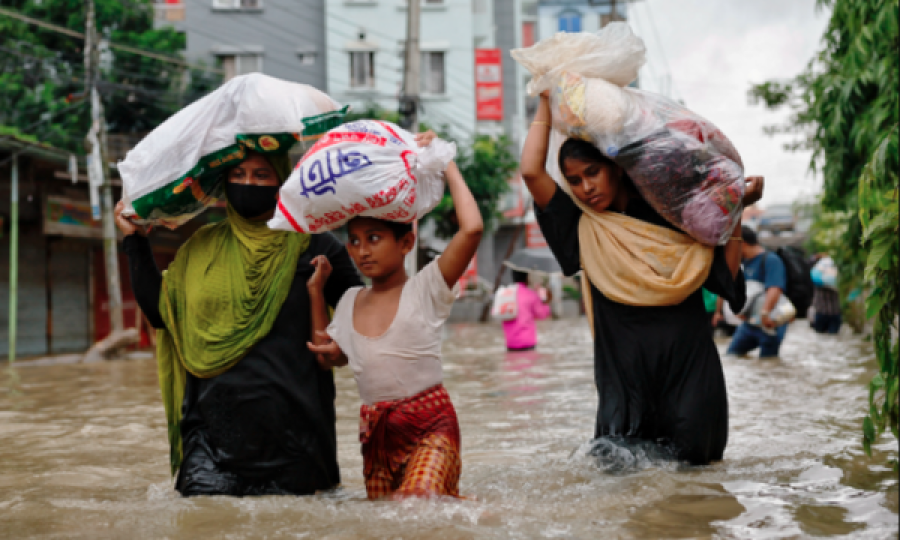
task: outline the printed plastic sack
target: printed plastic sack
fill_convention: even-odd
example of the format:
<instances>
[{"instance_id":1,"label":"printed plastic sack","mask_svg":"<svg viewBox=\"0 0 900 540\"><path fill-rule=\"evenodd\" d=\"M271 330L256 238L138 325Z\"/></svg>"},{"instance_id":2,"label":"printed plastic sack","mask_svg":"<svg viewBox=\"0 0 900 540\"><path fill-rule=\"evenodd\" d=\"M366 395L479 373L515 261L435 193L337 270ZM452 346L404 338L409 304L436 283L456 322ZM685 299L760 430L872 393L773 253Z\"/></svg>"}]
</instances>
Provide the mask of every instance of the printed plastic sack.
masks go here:
<instances>
[{"instance_id":1,"label":"printed plastic sack","mask_svg":"<svg viewBox=\"0 0 900 540\"><path fill-rule=\"evenodd\" d=\"M247 150L263 153L286 152L298 141L314 140L343 121L347 108L342 108L327 95L310 86L281 80L257 73L233 78L208 95L179 111L156 128L131 150L118 166L123 182L123 198L129 206L124 213L135 217L137 222L162 225L172 229L188 221L222 196L222 173L245 158Z\"/></svg>"},{"instance_id":2,"label":"printed plastic sack","mask_svg":"<svg viewBox=\"0 0 900 540\"><path fill-rule=\"evenodd\" d=\"M596 34L558 34L529 48L512 50L513 57L532 72L533 78L527 89L532 96L549 89L554 130L548 155L547 169L557 182L564 182L557 163L559 148L568 136L589 141L624 168L648 203L667 220L701 242L710 245L725 244L741 213L745 184L741 158L732 144L713 124L671 100L656 94L625 86L635 79L645 60L643 41L633 34L626 23L613 22Z\"/></svg>"},{"instance_id":3,"label":"printed plastic sack","mask_svg":"<svg viewBox=\"0 0 900 540\"><path fill-rule=\"evenodd\" d=\"M494 296L491 311L491 315L494 320L505 321L516 320L518 313L518 304L517 300L518 286L515 284L498 288Z\"/></svg>"},{"instance_id":4,"label":"printed plastic sack","mask_svg":"<svg viewBox=\"0 0 900 540\"><path fill-rule=\"evenodd\" d=\"M436 138L428 147L419 148L412 134L389 122L368 120L347 123L326 133L303 157L281 189L275 215L267 224L273 229L312 233L336 229L354 217L363 216L407 223L423 217L438 204L444 193L443 172L456 155L456 145Z\"/></svg>"}]
</instances>

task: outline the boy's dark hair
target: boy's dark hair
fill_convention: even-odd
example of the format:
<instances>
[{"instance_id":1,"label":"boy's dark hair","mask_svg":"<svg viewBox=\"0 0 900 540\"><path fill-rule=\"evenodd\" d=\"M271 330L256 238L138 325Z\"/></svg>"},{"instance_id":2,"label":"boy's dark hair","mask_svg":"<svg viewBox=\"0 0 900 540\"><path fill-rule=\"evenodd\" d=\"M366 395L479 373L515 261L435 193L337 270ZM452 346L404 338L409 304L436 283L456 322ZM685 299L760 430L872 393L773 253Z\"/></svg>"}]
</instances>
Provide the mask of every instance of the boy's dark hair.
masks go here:
<instances>
[{"instance_id":1,"label":"boy's dark hair","mask_svg":"<svg viewBox=\"0 0 900 540\"><path fill-rule=\"evenodd\" d=\"M402 223L379 219L366 217L366 219L371 219L381 223L389 229L397 240L399 240L407 234L413 231L413 223ZM349 227L349 223L358 218L352 218L347 224Z\"/></svg>"},{"instance_id":2,"label":"boy's dark hair","mask_svg":"<svg viewBox=\"0 0 900 540\"><path fill-rule=\"evenodd\" d=\"M402 223L384 220L380 220L391 230L395 238L395 239L399 240L407 234L413 231L413 223Z\"/></svg>"},{"instance_id":3,"label":"boy's dark hair","mask_svg":"<svg viewBox=\"0 0 900 540\"><path fill-rule=\"evenodd\" d=\"M758 241L756 232L747 225L742 225L741 236L745 244L749 246L754 246L758 245Z\"/></svg>"},{"instance_id":4,"label":"boy's dark hair","mask_svg":"<svg viewBox=\"0 0 900 540\"><path fill-rule=\"evenodd\" d=\"M522 271L512 270L512 279L514 283L518 283L527 284L528 282L528 273Z\"/></svg>"}]
</instances>

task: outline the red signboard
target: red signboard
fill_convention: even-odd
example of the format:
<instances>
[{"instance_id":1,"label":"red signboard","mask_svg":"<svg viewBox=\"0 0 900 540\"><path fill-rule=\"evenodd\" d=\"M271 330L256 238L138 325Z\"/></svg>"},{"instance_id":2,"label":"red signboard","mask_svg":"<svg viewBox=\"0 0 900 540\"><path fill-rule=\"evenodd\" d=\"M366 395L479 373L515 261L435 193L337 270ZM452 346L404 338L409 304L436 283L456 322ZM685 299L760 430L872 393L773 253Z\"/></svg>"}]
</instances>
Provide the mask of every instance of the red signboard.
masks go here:
<instances>
[{"instance_id":1,"label":"red signboard","mask_svg":"<svg viewBox=\"0 0 900 540\"><path fill-rule=\"evenodd\" d=\"M527 223L527 228L526 247L531 248L538 248L549 247L537 222Z\"/></svg>"},{"instance_id":2,"label":"red signboard","mask_svg":"<svg viewBox=\"0 0 900 540\"><path fill-rule=\"evenodd\" d=\"M477 280L477 254L471 260L468 266L459 281L460 290L466 290L471 284L473 287Z\"/></svg>"},{"instance_id":3,"label":"red signboard","mask_svg":"<svg viewBox=\"0 0 900 540\"><path fill-rule=\"evenodd\" d=\"M522 25L522 47L529 47L535 44L535 22L524 22Z\"/></svg>"},{"instance_id":4,"label":"red signboard","mask_svg":"<svg viewBox=\"0 0 900 540\"><path fill-rule=\"evenodd\" d=\"M502 69L501 50L497 48L491 49L475 49L476 120L503 120L502 82Z\"/></svg>"}]
</instances>

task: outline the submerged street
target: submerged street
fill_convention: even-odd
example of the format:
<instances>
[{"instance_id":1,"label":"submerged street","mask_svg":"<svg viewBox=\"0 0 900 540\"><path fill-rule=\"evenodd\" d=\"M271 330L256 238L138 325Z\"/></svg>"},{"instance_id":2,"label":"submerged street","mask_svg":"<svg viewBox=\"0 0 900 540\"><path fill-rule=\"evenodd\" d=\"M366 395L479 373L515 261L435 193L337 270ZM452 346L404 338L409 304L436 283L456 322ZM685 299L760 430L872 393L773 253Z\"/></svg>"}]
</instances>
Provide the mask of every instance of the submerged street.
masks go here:
<instances>
[{"instance_id":1,"label":"submerged street","mask_svg":"<svg viewBox=\"0 0 900 540\"><path fill-rule=\"evenodd\" d=\"M29 365L24 362L0 372L0 536L46 538L429 538L608 538L705 537L756 538L811 536L851 536L855 538L897 538L898 478L885 464L898 445L888 434L868 459L861 449L861 417L867 406L867 384L875 368L869 344L846 334L836 337L815 335L804 320L792 324L778 361L724 358L730 408L730 435L724 461L708 467L685 468L619 450L601 463L584 454L593 429L596 403L589 329L583 319L542 322L537 352L506 353L498 325L455 325L447 328L444 350L445 383L459 412L463 446L462 501L367 502L358 439L359 396L349 370L338 370L338 438L343 490L314 497L208 498L183 499L174 491L169 469L164 417L153 358L94 364Z\"/></svg>"}]
</instances>

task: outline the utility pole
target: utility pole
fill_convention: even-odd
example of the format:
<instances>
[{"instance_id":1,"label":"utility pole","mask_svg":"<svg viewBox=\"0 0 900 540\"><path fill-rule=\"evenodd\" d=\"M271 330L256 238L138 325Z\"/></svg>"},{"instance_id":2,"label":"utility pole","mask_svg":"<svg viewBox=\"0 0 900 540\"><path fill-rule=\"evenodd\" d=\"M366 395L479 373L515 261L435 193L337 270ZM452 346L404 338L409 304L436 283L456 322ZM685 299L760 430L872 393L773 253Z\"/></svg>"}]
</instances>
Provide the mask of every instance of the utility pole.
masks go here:
<instances>
[{"instance_id":1,"label":"utility pole","mask_svg":"<svg viewBox=\"0 0 900 540\"><path fill-rule=\"evenodd\" d=\"M84 51L86 80L85 93L91 100L92 123L86 139L92 167L88 167L92 191L98 183L101 190L100 204L102 217L104 252L111 333L121 332L124 328L122 308L122 298L119 274L116 231L113 213L112 187L109 176L106 142L106 127L103 107L97 88L99 77L99 43L96 25L94 0L85 0L86 12L85 45Z\"/></svg>"},{"instance_id":2,"label":"utility pole","mask_svg":"<svg viewBox=\"0 0 900 540\"><path fill-rule=\"evenodd\" d=\"M421 58L419 45L421 0L407 0L408 5L407 14L407 35L403 79L404 85L400 100L399 110L401 127L414 133L418 132L418 112ZM418 246L418 234L416 234L416 240L411 253L407 255L405 263L407 273L410 277L417 272Z\"/></svg>"},{"instance_id":3,"label":"utility pole","mask_svg":"<svg viewBox=\"0 0 900 540\"><path fill-rule=\"evenodd\" d=\"M10 236L9 297L8 342L9 346L8 359L10 367L15 362L17 346L17 304L18 282L18 249L19 229L18 206L18 157L15 153L12 157L10 204L10 223L11 227Z\"/></svg>"},{"instance_id":4,"label":"utility pole","mask_svg":"<svg viewBox=\"0 0 900 540\"><path fill-rule=\"evenodd\" d=\"M421 0L407 0L408 4L407 35L404 66L403 89L400 99L400 108L399 108L401 127L413 132L418 131L418 111L420 76L420 65L421 61L419 37Z\"/></svg>"}]
</instances>

